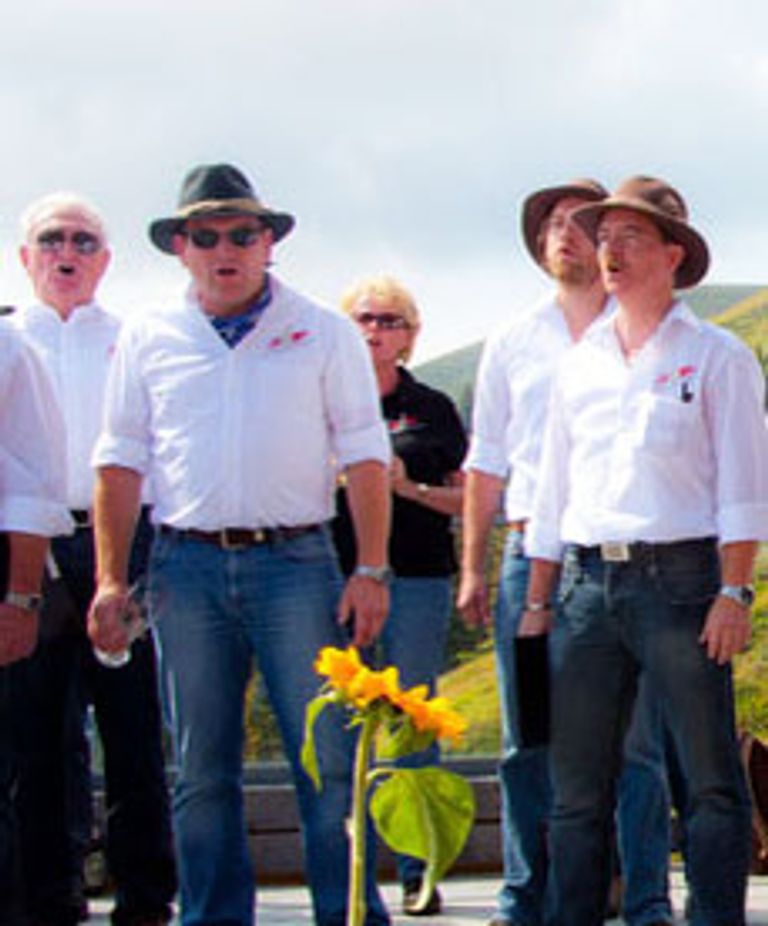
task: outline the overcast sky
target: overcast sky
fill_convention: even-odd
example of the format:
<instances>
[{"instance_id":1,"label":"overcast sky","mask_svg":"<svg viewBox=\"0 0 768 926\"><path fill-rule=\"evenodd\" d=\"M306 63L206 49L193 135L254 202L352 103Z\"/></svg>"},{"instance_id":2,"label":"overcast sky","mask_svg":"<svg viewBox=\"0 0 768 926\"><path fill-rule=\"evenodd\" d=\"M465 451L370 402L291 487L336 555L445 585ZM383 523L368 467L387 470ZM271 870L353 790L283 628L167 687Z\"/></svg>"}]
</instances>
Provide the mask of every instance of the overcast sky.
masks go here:
<instances>
[{"instance_id":1,"label":"overcast sky","mask_svg":"<svg viewBox=\"0 0 768 926\"><path fill-rule=\"evenodd\" d=\"M31 198L59 189L82 191L102 207L112 231L115 259L101 291L104 302L119 311L136 311L175 296L185 280L174 260L153 249L145 235L149 219L173 213L183 173L198 162L231 161L249 173L265 202L297 215L297 230L276 250L277 272L300 288L332 304L350 281L381 270L397 274L417 297L425 323L417 361L478 339L546 290L546 280L522 251L518 215L521 199L531 190L582 175L598 176L611 188L630 173L647 172L667 178L682 191L714 254L708 282L768 283L768 4L761 0L168 0L6 0L0 40L0 103L4 129L0 149L0 302L26 302L30 295L16 256L18 214Z\"/></svg>"}]
</instances>

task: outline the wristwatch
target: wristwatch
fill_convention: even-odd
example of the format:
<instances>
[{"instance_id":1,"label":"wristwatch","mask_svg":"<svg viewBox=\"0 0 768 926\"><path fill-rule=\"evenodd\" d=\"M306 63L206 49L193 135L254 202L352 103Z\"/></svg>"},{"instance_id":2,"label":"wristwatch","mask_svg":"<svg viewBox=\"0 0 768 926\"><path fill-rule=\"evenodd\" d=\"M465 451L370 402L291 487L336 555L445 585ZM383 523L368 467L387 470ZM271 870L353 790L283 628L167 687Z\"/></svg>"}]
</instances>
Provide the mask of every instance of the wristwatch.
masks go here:
<instances>
[{"instance_id":1,"label":"wristwatch","mask_svg":"<svg viewBox=\"0 0 768 926\"><path fill-rule=\"evenodd\" d=\"M358 565L354 571L354 575L369 578L382 584L387 585L392 581L393 575L391 568L387 565L375 567L377 566Z\"/></svg>"},{"instance_id":2,"label":"wristwatch","mask_svg":"<svg viewBox=\"0 0 768 926\"><path fill-rule=\"evenodd\" d=\"M7 591L4 597L3 602L27 611L36 612L40 610L42 599L41 594L30 593L26 593L11 591Z\"/></svg>"},{"instance_id":3,"label":"wristwatch","mask_svg":"<svg viewBox=\"0 0 768 926\"><path fill-rule=\"evenodd\" d=\"M752 607L755 599L755 591L753 585L722 585L719 591L719 594L734 601L747 608Z\"/></svg>"}]
</instances>

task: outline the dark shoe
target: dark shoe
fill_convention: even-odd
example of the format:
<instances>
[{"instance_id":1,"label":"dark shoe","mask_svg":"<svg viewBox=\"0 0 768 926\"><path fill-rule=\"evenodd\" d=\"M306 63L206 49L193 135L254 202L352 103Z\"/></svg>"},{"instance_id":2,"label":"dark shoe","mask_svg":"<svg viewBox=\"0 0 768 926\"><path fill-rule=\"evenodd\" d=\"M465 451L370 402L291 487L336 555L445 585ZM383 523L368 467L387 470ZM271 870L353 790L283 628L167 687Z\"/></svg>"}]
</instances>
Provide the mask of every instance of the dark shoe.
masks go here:
<instances>
[{"instance_id":1,"label":"dark shoe","mask_svg":"<svg viewBox=\"0 0 768 926\"><path fill-rule=\"evenodd\" d=\"M440 914L442 907L442 898L437 888L433 889L431 894L426 903L422 906L418 906L422 883L420 880L406 882L403 886L402 912L407 915L412 916L426 916Z\"/></svg>"}]
</instances>

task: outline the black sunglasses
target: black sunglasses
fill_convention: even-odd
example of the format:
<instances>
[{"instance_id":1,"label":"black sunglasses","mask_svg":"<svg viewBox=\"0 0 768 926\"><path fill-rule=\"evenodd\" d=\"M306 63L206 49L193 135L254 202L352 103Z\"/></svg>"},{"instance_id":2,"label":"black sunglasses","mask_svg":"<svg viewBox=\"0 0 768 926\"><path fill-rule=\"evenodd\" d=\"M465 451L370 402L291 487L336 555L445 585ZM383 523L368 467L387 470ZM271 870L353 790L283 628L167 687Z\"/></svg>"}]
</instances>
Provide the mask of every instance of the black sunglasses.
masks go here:
<instances>
[{"instance_id":1,"label":"black sunglasses","mask_svg":"<svg viewBox=\"0 0 768 926\"><path fill-rule=\"evenodd\" d=\"M214 249L219 243L222 238L226 238L230 243L239 248L248 248L254 244L264 230L262 226L244 225L221 232L211 228L202 227L184 230L180 233L186 236L195 247L204 250Z\"/></svg>"},{"instance_id":2,"label":"black sunglasses","mask_svg":"<svg viewBox=\"0 0 768 926\"><path fill-rule=\"evenodd\" d=\"M411 327L407 320L402 316L395 313L381 313L363 312L358 314L353 315L353 320L360 326L365 327L372 325L377 328L383 330L389 330L408 329Z\"/></svg>"},{"instance_id":3,"label":"black sunglasses","mask_svg":"<svg viewBox=\"0 0 768 926\"><path fill-rule=\"evenodd\" d=\"M98 236L86 231L76 231L68 235L63 231L58 229L53 229L39 233L36 239L36 243L41 250L54 253L62 251L66 242L70 242L76 252L81 255L92 255L101 249L102 243Z\"/></svg>"}]
</instances>

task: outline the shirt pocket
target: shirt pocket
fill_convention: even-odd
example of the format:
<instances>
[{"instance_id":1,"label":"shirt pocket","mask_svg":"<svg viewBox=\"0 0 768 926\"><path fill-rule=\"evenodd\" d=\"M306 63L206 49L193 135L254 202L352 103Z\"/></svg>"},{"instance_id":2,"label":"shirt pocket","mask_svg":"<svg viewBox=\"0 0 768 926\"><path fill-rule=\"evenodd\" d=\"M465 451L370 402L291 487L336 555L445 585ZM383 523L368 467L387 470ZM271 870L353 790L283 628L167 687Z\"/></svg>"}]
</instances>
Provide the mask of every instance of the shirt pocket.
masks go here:
<instances>
[{"instance_id":1,"label":"shirt pocket","mask_svg":"<svg viewBox=\"0 0 768 926\"><path fill-rule=\"evenodd\" d=\"M645 395L639 407L639 424L637 432L638 444L650 453L680 455L690 449L689 438L696 414L696 405L684 402L679 399L663 396Z\"/></svg>"}]
</instances>

